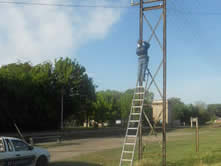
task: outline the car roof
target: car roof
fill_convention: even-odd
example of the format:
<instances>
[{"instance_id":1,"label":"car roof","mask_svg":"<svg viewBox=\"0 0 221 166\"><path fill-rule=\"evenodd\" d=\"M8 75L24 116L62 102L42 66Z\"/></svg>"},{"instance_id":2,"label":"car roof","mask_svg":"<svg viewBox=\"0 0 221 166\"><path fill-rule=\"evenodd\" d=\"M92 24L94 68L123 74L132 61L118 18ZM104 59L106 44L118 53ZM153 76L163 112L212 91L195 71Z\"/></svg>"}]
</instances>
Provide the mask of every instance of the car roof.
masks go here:
<instances>
[{"instance_id":1,"label":"car roof","mask_svg":"<svg viewBox=\"0 0 221 166\"><path fill-rule=\"evenodd\" d=\"M9 137L1 136L0 138L4 139L15 140L21 140L21 139L13 137Z\"/></svg>"}]
</instances>

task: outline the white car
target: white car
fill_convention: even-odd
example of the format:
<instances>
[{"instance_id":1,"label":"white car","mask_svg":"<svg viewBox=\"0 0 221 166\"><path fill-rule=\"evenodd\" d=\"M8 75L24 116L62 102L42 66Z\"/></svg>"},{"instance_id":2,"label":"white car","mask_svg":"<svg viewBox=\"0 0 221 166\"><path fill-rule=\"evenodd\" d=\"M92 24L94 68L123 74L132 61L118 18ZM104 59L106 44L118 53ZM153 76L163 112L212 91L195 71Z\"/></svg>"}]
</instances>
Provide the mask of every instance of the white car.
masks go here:
<instances>
[{"instance_id":1,"label":"white car","mask_svg":"<svg viewBox=\"0 0 221 166\"><path fill-rule=\"evenodd\" d=\"M48 166L48 164L50 159L50 155L48 151L42 148L34 147L29 145L22 140L17 138L7 137L0 137L0 166Z\"/></svg>"}]
</instances>

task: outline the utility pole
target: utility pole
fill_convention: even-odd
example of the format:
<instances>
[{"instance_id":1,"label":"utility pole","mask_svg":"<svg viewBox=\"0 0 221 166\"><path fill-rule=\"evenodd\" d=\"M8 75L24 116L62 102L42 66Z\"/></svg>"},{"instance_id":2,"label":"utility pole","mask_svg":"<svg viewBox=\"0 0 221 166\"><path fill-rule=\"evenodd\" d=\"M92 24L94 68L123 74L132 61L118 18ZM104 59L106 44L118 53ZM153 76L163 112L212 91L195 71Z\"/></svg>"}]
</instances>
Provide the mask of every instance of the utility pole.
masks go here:
<instances>
[{"instance_id":1,"label":"utility pole","mask_svg":"<svg viewBox=\"0 0 221 166\"><path fill-rule=\"evenodd\" d=\"M143 0L140 0L140 7L139 22L139 44L142 44L143 40Z\"/></svg>"},{"instance_id":2,"label":"utility pole","mask_svg":"<svg viewBox=\"0 0 221 166\"><path fill-rule=\"evenodd\" d=\"M167 11L166 4L166 0L163 0L163 121L162 128L163 126L162 137L162 165L165 166L166 166L166 99L166 85L167 87L166 81L167 83L166 76L167 76L166 73L167 67L166 69L167 59L166 51L167 53L166 46L167 46L166 41L167 41L166 38L166 9Z\"/></svg>"},{"instance_id":3,"label":"utility pole","mask_svg":"<svg viewBox=\"0 0 221 166\"><path fill-rule=\"evenodd\" d=\"M138 2L134 2L134 0L132 0L131 3L132 6L136 6L139 5L139 35L139 39L138 43L142 45L144 35L143 32L143 28L144 20L146 21L152 33L149 39L148 40L149 43L154 36L156 39L162 51L162 59L163 59L157 69L157 70L153 76L149 88L148 86L148 91L153 82L156 87L159 93L162 98L163 103L162 118L163 116L162 123L162 166L166 166L166 118L167 104L166 106L167 100L167 49L167 34L166 36L167 28L167 6L166 0L139 0ZM162 10L162 13L155 27L152 27L152 26L148 19L145 15L144 12L150 11L154 11L155 10ZM155 79L159 71L162 66L163 66L163 93L161 93L160 89L157 85ZM141 159L142 153L142 124L140 124L139 137L138 155L138 159ZM157 29L162 18L163 18L163 25L162 29L163 33L162 41L162 45L161 42L156 34L156 29Z\"/></svg>"},{"instance_id":4,"label":"utility pole","mask_svg":"<svg viewBox=\"0 0 221 166\"><path fill-rule=\"evenodd\" d=\"M140 6L139 21L139 40L138 42L141 46L143 42L143 0L140 0ZM138 159L141 160L142 160L142 153L143 149L142 140L142 115L141 117L141 121L139 125L140 126L139 128L139 132L138 130L139 134L138 149ZM142 82L139 82L139 86L142 86ZM141 97L140 95L139 98ZM141 105L141 102L140 103Z\"/></svg>"},{"instance_id":5,"label":"utility pole","mask_svg":"<svg viewBox=\"0 0 221 166\"><path fill-rule=\"evenodd\" d=\"M123 166L126 161L127 165L133 166L134 156L136 150L137 138L138 140L138 159L141 160L143 151L142 144L142 116L144 116L152 129L153 131L153 128L143 110L145 98L146 93L148 93L151 86L153 83L156 88L163 102L163 107L162 111L159 115L163 115L162 122L162 166L166 166L166 117L167 105L166 88L167 84L166 66L167 61L166 40L166 4L166 0L134 0L138 2L131 1L131 6L139 6L139 36L138 45L135 53L139 56L138 61L138 78L133 98L130 112L129 116L128 123L122 150L119 166ZM154 74L153 75L148 67L149 57L152 57L147 55L149 46L150 48L152 38L155 38L159 46L159 48L162 52L162 58ZM160 15L158 20L155 26L153 27L147 17L145 16L145 12L156 10L161 10ZM163 65L163 94L155 79L159 72ZM151 30L151 34L148 39L144 39L144 20ZM162 37L161 41L157 35L156 30L163 18ZM144 79L146 77L152 79L149 83L148 79ZM146 85L143 85L144 80ZM145 74L146 70L148 72Z\"/></svg>"},{"instance_id":6,"label":"utility pole","mask_svg":"<svg viewBox=\"0 0 221 166\"><path fill-rule=\"evenodd\" d=\"M64 112L63 107L63 98L64 94L64 90L62 87L61 92L61 121L60 128L62 131L64 127L63 122L63 116Z\"/></svg>"}]
</instances>

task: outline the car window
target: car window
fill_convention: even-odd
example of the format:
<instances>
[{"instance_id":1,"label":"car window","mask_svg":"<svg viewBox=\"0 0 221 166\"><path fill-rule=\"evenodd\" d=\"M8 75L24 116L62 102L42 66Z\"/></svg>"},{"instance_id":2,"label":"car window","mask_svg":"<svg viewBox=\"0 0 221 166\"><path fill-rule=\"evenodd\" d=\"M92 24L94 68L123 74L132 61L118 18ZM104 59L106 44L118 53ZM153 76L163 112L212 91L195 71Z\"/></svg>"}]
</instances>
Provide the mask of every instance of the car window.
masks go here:
<instances>
[{"instance_id":1,"label":"car window","mask_svg":"<svg viewBox=\"0 0 221 166\"><path fill-rule=\"evenodd\" d=\"M8 151L11 151L9 152L13 151L13 147L11 143L8 139L5 139L6 145L8 147Z\"/></svg>"},{"instance_id":2,"label":"car window","mask_svg":"<svg viewBox=\"0 0 221 166\"><path fill-rule=\"evenodd\" d=\"M12 140L13 146L14 144L15 151L25 151L29 150L29 149L28 145L23 142L24 141L16 140Z\"/></svg>"}]
</instances>

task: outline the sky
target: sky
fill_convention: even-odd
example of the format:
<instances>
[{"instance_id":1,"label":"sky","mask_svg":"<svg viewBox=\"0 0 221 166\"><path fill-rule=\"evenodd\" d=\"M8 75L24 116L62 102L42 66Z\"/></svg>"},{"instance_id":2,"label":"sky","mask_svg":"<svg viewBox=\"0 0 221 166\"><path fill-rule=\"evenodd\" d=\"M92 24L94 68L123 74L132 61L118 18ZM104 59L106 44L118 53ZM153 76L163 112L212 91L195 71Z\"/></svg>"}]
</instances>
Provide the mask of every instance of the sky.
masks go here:
<instances>
[{"instance_id":1,"label":"sky","mask_svg":"<svg viewBox=\"0 0 221 166\"><path fill-rule=\"evenodd\" d=\"M69 57L73 59L77 59L79 63L86 67L88 75L93 78L95 84L99 86L97 90L104 90L108 89L115 90L124 91L130 88L134 88L136 84L137 64L136 48L139 32L139 11L137 7L130 7L130 0L13 0L17 2L51 3L64 4L70 4L88 6L116 6L119 8L85 7L69 7L14 5L12 4L2 4L3 0L0 0L0 65L5 65L11 63L29 61L34 65L45 61L49 61L53 62L55 58L64 57ZM167 27L167 97L178 97L187 104L202 101L208 104L217 103L221 103L221 69L220 65L221 59L220 53L221 33L220 34L221 25L220 21L221 13L219 7L221 4L221 0L168 0ZM150 42L149 54L150 58L149 67L153 74L162 59L162 52L154 37ZM159 10L144 13L154 28L160 14ZM144 39L147 40L151 33L146 23L144 26ZM159 86L162 87L162 69L156 79ZM162 38L162 22L156 32L161 40ZM156 90L153 86L151 90L155 95L155 99L160 98Z\"/></svg>"}]
</instances>

